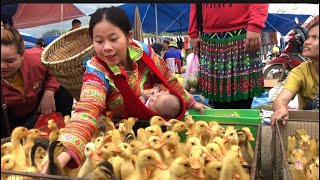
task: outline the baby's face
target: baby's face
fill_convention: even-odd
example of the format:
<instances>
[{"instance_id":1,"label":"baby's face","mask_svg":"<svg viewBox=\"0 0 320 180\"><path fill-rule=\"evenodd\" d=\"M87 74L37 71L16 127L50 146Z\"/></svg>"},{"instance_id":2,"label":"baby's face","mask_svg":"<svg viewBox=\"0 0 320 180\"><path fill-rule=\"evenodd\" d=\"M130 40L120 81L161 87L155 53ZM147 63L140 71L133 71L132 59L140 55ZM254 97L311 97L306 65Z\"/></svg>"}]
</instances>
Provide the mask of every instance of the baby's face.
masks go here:
<instances>
[{"instance_id":1,"label":"baby's face","mask_svg":"<svg viewBox=\"0 0 320 180\"><path fill-rule=\"evenodd\" d=\"M152 111L158 113L158 112L162 112L163 108L166 108L164 107L163 107L164 101L170 101L171 96L169 96L171 95L163 92L158 92L160 93L156 93L152 95L151 94L150 100L148 106Z\"/></svg>"}]
</instances>

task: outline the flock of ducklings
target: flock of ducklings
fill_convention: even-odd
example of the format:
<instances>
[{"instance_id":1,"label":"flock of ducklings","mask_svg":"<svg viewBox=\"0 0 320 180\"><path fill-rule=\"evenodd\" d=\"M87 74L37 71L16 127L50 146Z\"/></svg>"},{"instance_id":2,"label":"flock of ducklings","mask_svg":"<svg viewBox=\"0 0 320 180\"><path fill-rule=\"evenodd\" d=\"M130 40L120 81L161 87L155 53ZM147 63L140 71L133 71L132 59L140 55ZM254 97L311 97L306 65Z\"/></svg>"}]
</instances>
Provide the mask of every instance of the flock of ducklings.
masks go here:
<instances>
[{"instance_id":1,"label":"flock of ducklings","mask_svg":"<svg viewBox=\"0 0 320 180\"><path fill-rule=\"evenodd\" d=\"M254 137L247 126L240 129L235 129L232 125L225 128L214 121L208 123L204 121L194 121L191 115L185 116L185 122L174 119L172 119L167 122L160 116L155 116L150 119L150 126L143 128L139 128L135 134L133 128L138 119L132 117L122 120L115 125L109 117L102 116L97 120L101 125L92 136L92 141L86 144L84 152L85 159L77 169L70 169L66 167L62 168L57 158L60 153L65 150L62 142L58 141L59 134L63 131L63 128L58 129L57 124L52 120L48 120L48 127L52 131L48 134L35 129L27 129L23 127L18 127L13 130L11 137L11 141L1 145L1 169L17 171L22 171L39 173L44 162L49 162L47 174L67 176L76 178L101 179L140 180L155 180L159 179L166 180L194 180L198 179L215 180L230 180L235 179L246 180L250 178L249 172L253 159L253 151L249 141L254 141ZM44 136L49 138L49 146L47 149L42 143L35 143L34 139ZM180 137L178 133L186 132L186 143L180 142ZM10 179L13 177L2 174L2 179ZM66 116L65 121L66 124L70 122L70 117ZM166 126L166 131L162 132L161 126ZM24 144L20 143L20 139L24 139ZM23 177L23 179L28 179L28 177Z\"/></svg>"},{"instance_id":2,"label":"flock of ducklings","mask_svg":"<svg viewBox=\"0 0 320 180\"><path fill-rule=\"evenodd\" d=\"M295 131L295 135L288 136L287 143L287 156L291 173L294 180L315 180L319 179L319 140L311 138L305 129L301 128L297 128Z\"/></svg>"}]
</instances>

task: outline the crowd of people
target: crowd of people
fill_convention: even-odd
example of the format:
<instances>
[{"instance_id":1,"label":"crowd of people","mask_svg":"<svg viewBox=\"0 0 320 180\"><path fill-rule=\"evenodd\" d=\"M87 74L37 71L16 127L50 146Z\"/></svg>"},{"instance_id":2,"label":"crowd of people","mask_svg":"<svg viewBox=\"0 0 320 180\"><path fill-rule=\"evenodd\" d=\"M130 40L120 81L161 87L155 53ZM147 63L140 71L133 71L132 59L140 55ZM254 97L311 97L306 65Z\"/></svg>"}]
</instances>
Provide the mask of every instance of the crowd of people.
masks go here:
<instances>
[{"instance_id":1,"label":"crowd of people","mask_svg":"<svg viewBox=\"0 0 320 180\"><path fill-rule=\"evenodd\" d=\"M68 151L60 154L59 158L62 166L77 167L84 158L83 148L97 127L97 119L100 114L107 114L111 117L120 119L131 117L142 119L149 119L155 115L160 115L167 119L175 118L180 120L184 115L187 109L193 109L202 112L209 107L195 100L192 95L188 93L173 74L179 72L183 63L183 59L176 43L172 41L157 42L149 46L133 39L130 20L122 9L115 7L97 9L91 16L89 24L89 35L92 41L95 54L90 60L86 61L80 98L75 107L69 123L59 137ZM261 42L260 32L265 26L265 22L268 15L268 4L230 4L222 6L203 4L199 6L193 3L190 8L190 24L188 34L191 38L194 54L199 55L200 63L198 93L211 101L215 109L250 109L253 97L261 95L264 91L262 63L259 53ZM47 70L42 64L40 57L46 42L40 38L33 49L25 49L22 37L13 25L6 25L1 27L1 84L2 104L8 105L4 110L9 118L1 118L2 124L9 124L10 130L18 126L33 127L40 114L50 114L55 111L60 112L64 115L71 115L73 99L59 83L55 77L49 74ZM309 28L308 36L303 45L303 56L310 59L291 71L285 86L273 104L274 113L271 118L273 126L275 119L288 118L287 104L297 93L299 97L299 109L317 109L319 93L319 22ZM74 19L70 31L81 27L81 21ZM180 68L172 70L169 65L172 62ZM9 132L2 131L2 137L7 137ZM45 166L43 172L47 171Z\"/></svg>"}]
</instances>

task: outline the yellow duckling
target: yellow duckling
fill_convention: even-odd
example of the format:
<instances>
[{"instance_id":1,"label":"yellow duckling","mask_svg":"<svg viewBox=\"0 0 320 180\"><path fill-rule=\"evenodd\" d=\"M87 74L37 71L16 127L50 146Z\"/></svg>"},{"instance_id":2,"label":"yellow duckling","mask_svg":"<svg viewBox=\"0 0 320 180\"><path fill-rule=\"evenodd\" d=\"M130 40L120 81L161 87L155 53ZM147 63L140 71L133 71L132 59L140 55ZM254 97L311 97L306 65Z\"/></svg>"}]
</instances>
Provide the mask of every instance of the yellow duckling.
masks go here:
<instances>
[{"instance_id":1,"label":"yellow duckling","mask_svg":"<svg viewBox=\"0 0 320 180\"><path fill-rule=\"evenodd\" d=\"M221 152L219 145L215 143L208 143L206 147L207 149L213 157L215 157L218 161L222 162L223 161L223 157L224 157Z\"/></svg>"},{"instance_id":2,"label":"yellow duckling","mask_svg":"<svg viewBox=\"0 0 320 180\"><path fill-rule=\"evenodd\" d=\"M287 158L289 158L291 156L292 152L296 147L296 137L294 136L288 136L287 141Z\"/></svg>"},{"instance_id":3,"label":"yellow duckling","mask_svg":"<svg viewBox=\"0 0 320 180\"><path fill-rule=\"evenodd\" d=\"M157 125L152 125L150 126L145 128L145 131L148 139L150 136L156 136L160 137L162 136L162 132L161 128Z\"/></svg>"},{"instance_id":4,"label":"yellow duckling","mask_svg":"<svg viewBox=\"0 0 320 180\"><path fill-rule=\"evenodd\" d=\"M301 135L299 140L298 143L298 147L304 151L304 155L307 159L308 164L309 162L312 158L310 150L311 139L309 135Z\"/></svg>"},{"instance_id":5,"label":"yellow duckling","mask_svg":"<svg viewBox=\"0 0 320 180\"><path fill-rule=\"evenodd\" d=\"M304 155L304 151L300 149L294 149L291 156L288 160L290 164L289 164L293 179L294 180L299 180L308 178L306 176L305 170L304 172L307 162L307 160L305 156Z\"/></svg>"},{"instance_id":6,"label":"yellow duckling","mask_svg":"<svg viewBox=\"0 0 320 180\"><path fill-rule=\"evenodd\" d=\"M185 122L179 122L175 124L174 124L171 130L171 131L180 133L186 131L187 128L186 127Z\"/></svg>"},{"instance_id":7,"label":"yellow duckling","mask_svg":"<svg viewBox=\"0 0 320 180\"><path fill-rule=\"evenodd\" d=\"M34 145L34 142L36 138L43 137L47 137L48 134L45 132L41 131L37 129L30 129L28 132L28 133L25 144L23 146L25 153L28 167L29 166L31 165L31 161L30 154L31 150Z\"/></svg>"},{"instance_id":8,"label":"yellow duckling","mask_svg":"<svg viewBox=\"0 0 320 180\"><path fill-rule=\"evenodd\" d=\"M60 133L60 131L55 121L51 119L52 120L48 120L48 128L52 131L49 134L49 139L50 143L54 141L57 141L59 137Z\"/></svg>"},{"instance_id":9,"label":"yellow duckling","mask_svg":"<svg viewBox=\"0 0 320 180\"><path fill-rule=\"evenodd\" d=\"M84 177L84 176L92 171L93 171L97 164L98 164L99 160L97 157L95 153L95 144L92 142L88 142L85 146L85 151L84 153L86 158L79 171L77 175L78 178Z\"/></svg>"},{"instance_id":10,"label":"yellow duckling","mask_svg":"<svg viewBox=\"0 0 320 180\"><path fill-rule=\"evenodd\" d=\"M225 134L223 139L224 141L224 145L226 150L230 150L231 146L236 145L238 145L239 141L237 133L235 130L229 129L231 130L227 130Z\"/></svg>"},{"instance_id":11,"label":"yellow duckling","mask_svg":"<svg viewBox=\"0 0 320 180\"><path fill-rule=\"evenodd\" d=\"M214 135L214 133L207 123L204 121L197 121L194 126L194 137L196 137L200 139L201 144L205 146L209 141L210 139L210 135Z\"/></svg>"},{"instance_id":12,"label":"yellow duckling","mask_svg":"<svg viewBox=\"0 0 320 180\"><path fill-rule=\"evenodd\" d=\"M1 159L4 155L11 154L13 149L13 144L11 142L7 142L1 145Z\"/></svg>"},{"instance_id":13,"label":"yellow duckling","mask_svg":"<svg viewBox=\"0 0 320 180\"><path fill-rule=\"evenodd\" d=\"M163 126L170 126L172 125L160 116L153 116L150 120L150 126L157 125L160 127Z\"/></svg>"},{"instance_id":14,"label":"yellow duckling","mask_svg":"<svg viewBox=\"0 0 320 180\"><path fill-rule=\"evenodd\" d=\"M100 149L105 143L110 142L111 142L111 140L112 136L110 135L105 135L107 136L103 136L96 138L96 139L94 143L95 145L95 149Z\"/></svg>"},{"instance_id":15,"label":"yellow duckling","mask_svg":"<svg viewBox=\"0 0 320 180\"><path fill-rule=\"evenodd\" d=\"M129 144L125 143L122 143L115 147L110 150L116 154L124 160L120 162L118 166L120 174L119 172L119 175L120 179L126 179L130 174L134 172L135 168L132 158L132 148ZM113 164L115 167L115 164L113 160Z\"/></svg>"},{"instance_id":16,"label":"yellow duckling","mask_svg":"<svg viewBox=\"0 0 320 180\"><path fill-rule=\"evenodd\" d=\"M172 126L167 126L167 131L171 131L172 127L177 123L182 122L176 119L171 119L168 121L171 125Z\"/></svg>"},{"instance_id":17,"label":"yellow duckling","mask_svg":"<svg viewBox=\"0 0 320 180\"><path fill-rule=\"evenodd\" d=\"M309 174L308 178L311 180L312 179L314 180L319 179L319 156L315 161L315 162L310 165L309 168L310 170L308 174Z\"/></svg>"},{"instance_id":18,"label":"yellow duckling","mask_svg":"<svg viewBox=\"0 0 320 180\"><path fill-rule=\"evenodd\" d=\"M19 169L24 169L26 166L26 156L23 148L20 142L20 141L22 138L26 138L28 134L28 129L24 127L20 126L14 129L11 135L11 141L13 146L12 155L14 156L15 164L18 170ZM13 170L15 170L14 168Z\"/></svg>"},{"instance_id":19,"label":"yellow duckling","mask_svg":"<svg viewBox=\"0 0 320 180\"><path fill-rule=\"evenodd\" d=\"M239 138L239 144L238 142L243 158L245 161L246 162L251 165L252 164L253 156L253 151L251 145L248 140L248 136L246 135L245 131L241 130L237 130L238 140Z\"/></svg>"},{"instance_id":20,"label":"yellow duckling","mask_svg":"<svg viewBox=\"0 0 320 180\"><path fill-rule=\"evenodd\" d=\"M181 146L179 142L180 141L180 137L179 137L178 133L170 131L168 131L162 134L161 140L167 145L169 153L170 152L173 159L177 158L178 157L185 156L184 152L182 150Z\"/></svg>"},{"instance_id":21,"label":"yellow duckling","mask_svg":"<svg viewBox=\"0 0 320 180\"><path fill-rule=\"evenodd\" d=\"M205 178L207 180L219 180L221 172L222 166L222 162L218 161L213 161L215 162L210 162L205 165L205 173L206 171Z\"/></svg>"},{"instance_id":22,"label":"yellow duckling","mask_svg":"<svg viewBox=\"0 0 320 180\"><path fill-rule=\"evenodd\" d=\"M223 156L227 153L226 152L224 144L224 140L220 137L219 138L218 136L214 138L212 142L217 144L218 145Z\"/></svg>"},{"instance_id":23,"label":"yellow duckling","mask_svg":"<svg viewBox=\"0 0 320 180\"><path fill-rule=\"evenodd\" d=\"M147 138L148 140L147 135L144 128L139 128L137 131L137 140L141 141L143 143L147 143Z\"/></svg>"},{"instance_id":24,"label":"yellow duckling","mask_svg":"<svg viewBox=\"0 0 320 180\"><path fill-rule=\"evenodd\" d=\"M319 152L318 141L317 139L311 139L310 144L310 149L309 147L310 151L310 155L311 157L318 156L319 156Z\"/></svg>"},{"instance_id":25,"label":"yellow duckling","mask_svg":"<svg viewBox=\"0 0 320 180\"><path fill-rule=\"evenodd\" d=\"M184 148L184 153L185 151L186 156L189 156L191 152L192 147L197 145L201 145L200 140L199 138L194 137L190 137L189 139L188 137L186 144Z\"/></svg>"},{"instance_id":26,"label":"yellow duckling","mask_svg":"<svg viewBox=\"0 0 320 180\"><path fill-rule=\"evenodd\" d=\"M143 149L150 149L150 148L156 151L160 156L163 161L163 163L167 165L167 166L171 166L170 165L172 161L171 154L166 150L164 146L165 144L166 143L157 136L151 136L148 140L148 141L145 145L140 148Z\"/></svg>"},{"instance_id":27,"label":"yellow duckling","mask_svg":"<svg viewBox=\"0 0 320 180\"><path fill-rule=\"evenodd\" d=\"M213 132L214 133L211 133L215 135L210 136L210 142L212 142L213 138L217 136L222 137L223 137L225 133L225 129L221 126L219 124L217 125L215 124L211 126L209 125L211 128Z\"/></svg>"},{"instance_id":28,"label":"yellow duckling","mask_svg":"<svg viewBox=\"0 0 320 180\"><path fill-rule=\"evenodd\" d=\"M187 129L186 135L189 137L193 136L194 132L194 123L195 123L191 115L187 115L186 117L185 115L185 121Z\"/></svg>"}]
</instances>

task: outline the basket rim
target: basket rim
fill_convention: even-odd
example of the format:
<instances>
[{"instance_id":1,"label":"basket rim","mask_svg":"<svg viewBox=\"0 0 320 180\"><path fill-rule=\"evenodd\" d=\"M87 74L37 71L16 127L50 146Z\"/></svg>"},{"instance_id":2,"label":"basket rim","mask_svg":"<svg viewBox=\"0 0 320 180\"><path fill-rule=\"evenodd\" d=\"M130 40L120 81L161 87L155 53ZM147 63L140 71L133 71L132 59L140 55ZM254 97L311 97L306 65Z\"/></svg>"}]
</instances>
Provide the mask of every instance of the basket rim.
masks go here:
<instances>
[{"instance_id":1,"label":"basket rim","mask_svg":"<svg viewBox=\"0 0 320 180\"><path fill-rule=\"evenodd\" d=\"M44 58L48 56L48 52L50 48L54 46L57 42L74 33L80 31L84 30L89 28L89 26L84 26L79 28L78 28L68 32L62 35L53 41L45 48L41 54L41 60L43 64L53 65L63 63L63 62L70 61L70 59L74 59L88 52L92 49L93 49L93 45L91 45L83 51L73 56L59 61L49 62Z\"/></svg>"}]
</instances>

